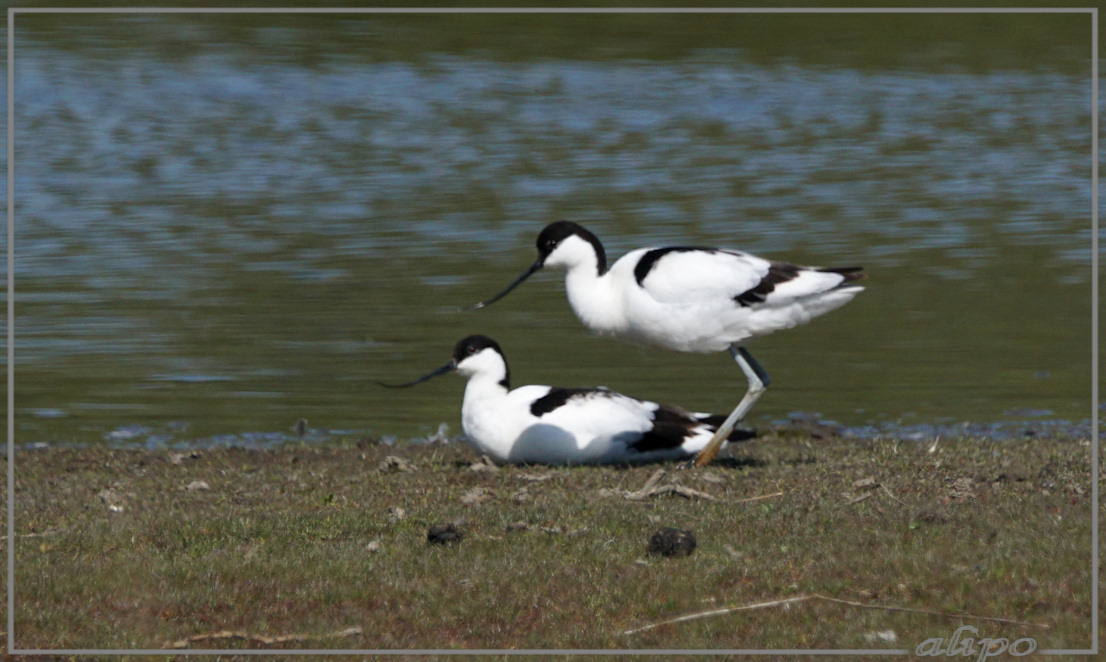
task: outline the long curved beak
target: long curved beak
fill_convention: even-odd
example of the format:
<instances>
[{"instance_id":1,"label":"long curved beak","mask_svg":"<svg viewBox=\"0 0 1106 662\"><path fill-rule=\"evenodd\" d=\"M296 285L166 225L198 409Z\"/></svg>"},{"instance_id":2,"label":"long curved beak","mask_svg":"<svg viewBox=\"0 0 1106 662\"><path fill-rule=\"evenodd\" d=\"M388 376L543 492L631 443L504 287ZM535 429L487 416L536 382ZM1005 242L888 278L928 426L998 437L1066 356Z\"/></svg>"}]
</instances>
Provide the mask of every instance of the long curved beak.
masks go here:
<instances>
[{"instance_id":1,"label":"long curved beak","mask_svg":"<svg viewBox=\"0 0 1106 662\"><path fill-rule=\"evenodd\" d=\"M544 258L539 258L531 267L507 287L502 291L489 299L478 303L470 307L469 310L476 310L491 305L505 296L533 274L541 269L544 265Z\"/></svg>"},{"instance_id":2,"label":"long curved beak","mask_svg":"<svg viewBox=\"0 0 1106 662\"><path fill-rule=\"evenodd\" d=\"M424 382L446 373L455 371L457 367L453 361L435 370L430 373L409 382L400 384L391 384L380 382L376 382L381 386L389 388L407 388Z\"/></svg>"}]
</instances>

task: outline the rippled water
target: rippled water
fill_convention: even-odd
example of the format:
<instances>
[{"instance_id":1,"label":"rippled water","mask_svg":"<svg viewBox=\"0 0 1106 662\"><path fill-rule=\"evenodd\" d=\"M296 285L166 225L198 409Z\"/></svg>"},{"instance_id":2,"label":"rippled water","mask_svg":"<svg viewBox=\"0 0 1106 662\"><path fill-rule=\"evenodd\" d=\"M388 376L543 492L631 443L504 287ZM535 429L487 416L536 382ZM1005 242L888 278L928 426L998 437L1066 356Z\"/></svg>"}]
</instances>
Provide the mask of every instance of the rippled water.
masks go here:
<instances>
[{"instance_id":1,"label":"rippled water","mask_svg":"<svg viewBox=\"0 0 1106 662\"><path fill-rule=\"evenodd\" d=\"M584 55L549 45L534 57L492 40L485 49L441 48L443 28L375 19L354 24L256 25L230 42L208 22L150 17L102 20L80 30L57 18L16 35L16 423L19 442L264 443L295 437L289 428L303 416L316 431L404 438L434 433L443 421L459 434L460 379L445 379L405 393L382 391L374 381L412 377L445 362L455 340L474 331L492 335L505 347L516 382L605 386L699 410L729 411L745 388L729 357L656 353L589 336L570 314L558 275L546 274L486 311L456 311L498 290L533 261L536 232L561 217L585 224L603 238L612 257L639 246L672 242L723 245L800 263L866 266L868 290L848 306L804 327L758 341L752 348L775 381L750 418L761 425L800 410L854 426L1083 421L1090 417L1090 82L1065 50L1041 53L1025 66L956 66L955 56L865 67L847 64L886 43L855 44L851 57L791 58L726 47L663 49L667 33L655 25L635 36L631 53L591 41ZM408 55L372 45L397 32L424 37L431 46Z\"/></svg>"}]
</instances>

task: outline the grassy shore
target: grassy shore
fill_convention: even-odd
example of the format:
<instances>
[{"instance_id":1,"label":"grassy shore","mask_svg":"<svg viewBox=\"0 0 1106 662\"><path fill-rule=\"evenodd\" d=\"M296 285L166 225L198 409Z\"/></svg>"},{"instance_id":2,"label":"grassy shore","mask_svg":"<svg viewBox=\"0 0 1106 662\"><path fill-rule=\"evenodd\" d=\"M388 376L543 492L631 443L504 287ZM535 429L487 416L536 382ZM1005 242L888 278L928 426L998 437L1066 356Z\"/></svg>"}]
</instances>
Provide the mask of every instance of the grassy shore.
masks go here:
<instances>
[{"instance_id":1,"label":"grassy shore","mask_svg":"<svg viewBox=\"0 0 1106 662\"><path fill-rule=\"evenodd\" d=\"M215 449L196 452L57 448L16 452L16 642L19 648L341 648L514 648L909 649L968 623L982 637L1033 638L1041 649L1090 646L1091 524L1090 447L1085 439L1041 438L1001 442L972 438L920 442L850 440L779 429L733 449L704 471L659 464L639 467L486 467L465 444L380 446L367 439L319 446L291 445L271 450ZM649 556L649 536L664 525L690 530L699 544L690 557ZM819 597L644 628L679 616L814 595ZM464 537L454 545L428 545L427 528L452 521Z\"/></svg>"}]
</instances>

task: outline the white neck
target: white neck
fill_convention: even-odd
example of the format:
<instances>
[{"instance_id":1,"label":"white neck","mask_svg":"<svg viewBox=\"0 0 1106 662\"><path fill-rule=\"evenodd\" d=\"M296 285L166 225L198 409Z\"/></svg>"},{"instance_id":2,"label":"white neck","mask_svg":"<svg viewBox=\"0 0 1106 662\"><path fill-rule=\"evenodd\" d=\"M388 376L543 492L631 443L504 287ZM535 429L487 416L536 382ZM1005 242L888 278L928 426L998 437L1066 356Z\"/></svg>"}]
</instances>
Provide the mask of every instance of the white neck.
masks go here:
<instances>
[{"instance_id":1,"label":"white neck","mask_svg":"<svg viewBox=\"0 0 1106 662\"><path fill-rule=\"evenodd\" d=\"M497 413L506 399L508 391L500 382L500 377L492 374L485 373L472 376L466 385L462 407L462 426L470 442L478 452L487 454L500 461L505 461L510 448L510 441L508 431L504 429L505 420Z\"/></svg>"},{"instance_id":2,"label":"white neck","mask_svg":"<svg viewBox=\"0 0 1106 662\"><path fill-rule=\"evenodd\" d=\"M592 263L582 265L569 269L566 274L565 283L567 297L571 307L576 315L587 328L599 333L618 333L623 316L621 310L622 303L616 292L608 273L600 277L597 273L596 265Z\"/></svg>"},{"instance_id":3,"label":"white neck","mask_svg":"<svg viewBox=\"0 0 1106 662\"><path fill-rule=\"evenodd\" d=\"M581 236L569 236L545 260L545 267L564 269L566 273L566 293L570 304L577 316L587 327L596 332L605 334L618 333L624 321L621 297L610 271L600 275L598 249Z\"/></svg>"}]
</instances>

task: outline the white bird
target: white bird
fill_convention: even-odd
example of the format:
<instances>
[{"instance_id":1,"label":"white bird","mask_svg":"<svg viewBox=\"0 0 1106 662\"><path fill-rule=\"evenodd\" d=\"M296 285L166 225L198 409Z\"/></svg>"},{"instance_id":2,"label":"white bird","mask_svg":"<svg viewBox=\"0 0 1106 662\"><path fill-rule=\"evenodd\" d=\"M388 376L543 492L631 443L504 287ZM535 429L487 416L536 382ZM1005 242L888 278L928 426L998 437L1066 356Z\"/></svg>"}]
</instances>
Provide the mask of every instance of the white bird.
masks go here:
<instances>
[{"instance_id":1,"label":"white bird","mask_svg":"<svg viewBox=\"0 0 1106 662\"><path fill-rule=\"evenodd\" d=\"M636 249L626 254L608 269L605 251L597 236L573 222L559 221L546 226L537 238L538 260L502 292L472 307L481 308L499 300L542 267L565 269L566 294L573 311L586 327L601 334L614 336L640 344L684 352L714 352L728 349L749 382L746 395L699 454L695 465L709 464L734 425L741 420L770 383L767 374L742 344L756 337L795 326L844 305L865 288L852 283L865 277L860 267L820 268L774 262L737 250L684 246Z\"/></svg>"},{"instance_id":2,"label":"white bird","mask_svg":"<svg viewBox=\"0 0 1106 662\"><path fill-rule=\"evenodd\" d=\"M709 441L723 417L686 411L680 408L637 399L603 388L558 388L540 385L529 385L510 390L508 364L498 344L487 336L471 335L458 342L449 363L411 382L396 385L382 384L392 388L406 388L449 372L455 372L468 379L462 405L462 426L469 441L479 453L486 454L498 463L578 464L623 463L686 459L695 456ZM727 436L734 441L751 437L751 433L739 429Z\"/></svg>"}]
</instances>

